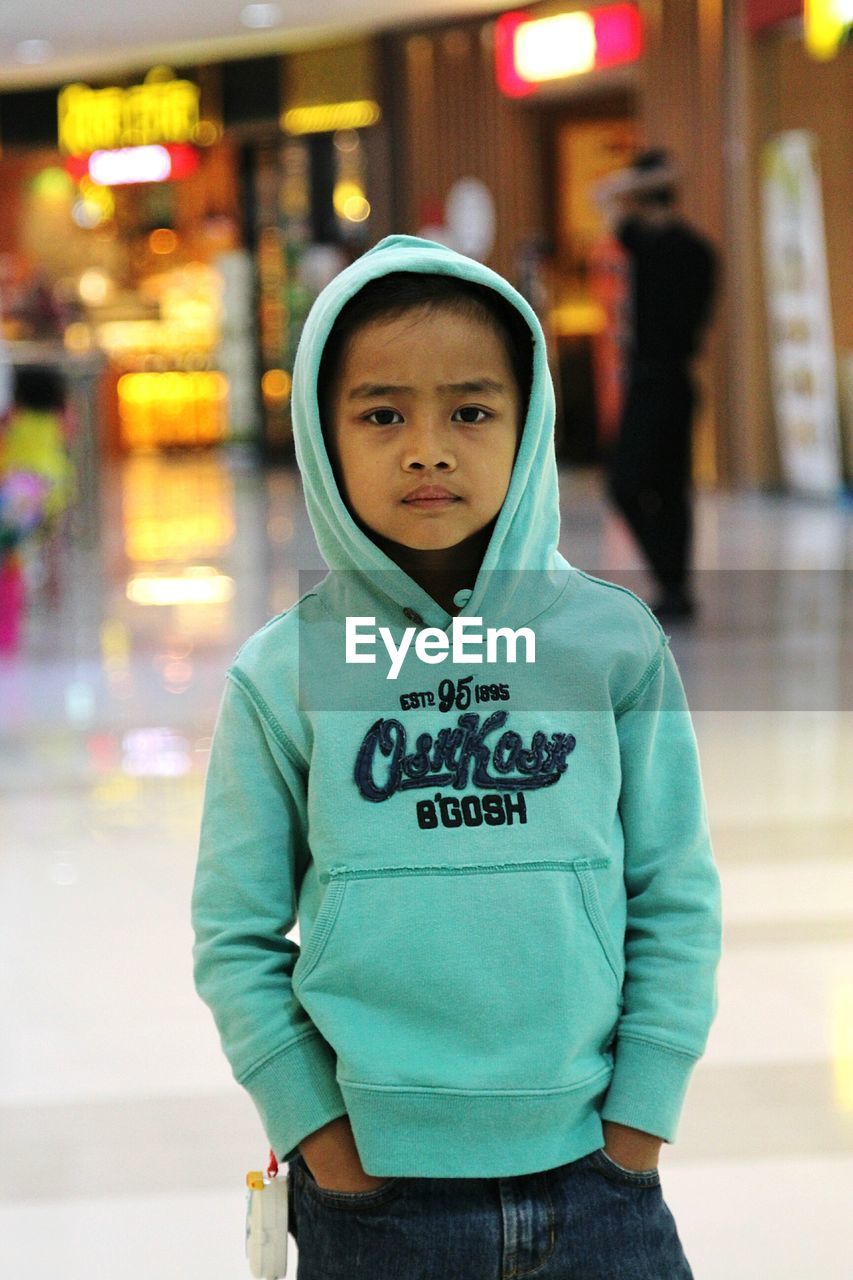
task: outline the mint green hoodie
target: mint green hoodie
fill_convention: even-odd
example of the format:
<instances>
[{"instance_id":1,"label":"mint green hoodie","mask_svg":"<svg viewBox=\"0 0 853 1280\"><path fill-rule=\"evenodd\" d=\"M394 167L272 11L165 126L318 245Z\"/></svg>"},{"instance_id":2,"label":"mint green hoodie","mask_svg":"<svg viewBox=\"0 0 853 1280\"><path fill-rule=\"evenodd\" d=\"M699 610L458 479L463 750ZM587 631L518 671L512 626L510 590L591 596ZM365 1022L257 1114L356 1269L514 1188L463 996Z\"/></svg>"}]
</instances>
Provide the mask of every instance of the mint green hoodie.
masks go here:
<instances>
[{"instance_id":1,"label":"mint green hoodie","mask_svg":"<svg viewBox=\"0 0 853 1280\"><path fill-rule=\"evenodd\" d=\"M525 300L492 270L434 243L397 235L382 242L334 279L312 308L298 349L293 384L293 426L307 506L330 575L246 642L229 670L211 750L193 902L196 987L213 1012L234 1075L256 1102L270 1145L286 1160L305 1136L347 1113L365 1172L375 1176L496 1177L543 1171L600 1147L605 1118L672 1140L691 1070L703 1050L715 1007L715 972L720 946L719 888L710 845L695 737L668 640L647 607L629 591L579 572L558 553L559 505L553 442L554 404L541 327ZM345 662L346 618L372 618L399 645L407 627L451 630L452 617L360 531L340 497L322 437L316 375L330 329L343 304L372 278L398 270L454 275L492 287L520 311L534 336L533 388L509 489L461 618L482 618L482 628L527 627L535 634L535 663L511 662L500 644L496 663L428 664L412 644L394 681L381 640L372 665ZM287 936L298 920L301 947Z\"/></svg>"}]
</instances>

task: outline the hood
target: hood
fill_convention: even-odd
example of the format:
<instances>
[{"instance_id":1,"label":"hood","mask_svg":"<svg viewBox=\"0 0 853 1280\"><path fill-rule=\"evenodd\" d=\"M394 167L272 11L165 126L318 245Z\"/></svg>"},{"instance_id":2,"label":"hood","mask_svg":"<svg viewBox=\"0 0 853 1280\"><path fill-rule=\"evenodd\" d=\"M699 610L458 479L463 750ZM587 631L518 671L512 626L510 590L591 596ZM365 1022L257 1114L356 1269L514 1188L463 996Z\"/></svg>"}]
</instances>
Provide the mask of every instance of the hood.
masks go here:
<instances>
[{"instance_id":1,"label":"hood","mask_svg":"<svg viewBox=\"0 0 853 1280\"><path fill-rule=\"evenodd\" d=\"M305 322L294 364L292 403L294 439L310 519L321 552L332 573L331 592L343 613L379 612L395 621L404 609L417 612L426 624L446 628L452 617L370 539L353 520L338 489L323 436L318 397L318 371L327 338L342 307L372 279L394 272L420 272L455 276L493 289L517 309L532 332L534 342L532 385L526 417L509 487L475 582L468 584L471 594L461 613L516 625L542 611L565 587L568 564L557 551L560 524L558 482L554 448L555 405L543 331L531 306L505 279L484 265L435 242L399 234L384 239L338 275L318 296Z\"/></svg>"}]
</instances>

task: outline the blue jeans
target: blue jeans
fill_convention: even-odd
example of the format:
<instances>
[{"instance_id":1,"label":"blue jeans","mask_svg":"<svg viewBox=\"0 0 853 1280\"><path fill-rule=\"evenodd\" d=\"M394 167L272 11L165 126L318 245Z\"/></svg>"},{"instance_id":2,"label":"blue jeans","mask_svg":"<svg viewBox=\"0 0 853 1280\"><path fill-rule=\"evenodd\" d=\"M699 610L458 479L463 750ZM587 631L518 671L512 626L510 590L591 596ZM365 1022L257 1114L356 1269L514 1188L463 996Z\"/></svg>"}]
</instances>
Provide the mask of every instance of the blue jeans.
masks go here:
<instances>
[{"instance_id":1,"label":"blue jeans","mask_svg":"<svg viewBox=\"0 0 853 1280\"><path fill-rule=\"evenodd\" d=\"M692 1280L692 1273L683 1252L673 1218L663 1199L658 1172L633 1173L615 1164L600 1150L580 1159L544 1172L506 1178L391 1178L374 1190L350 1193L325 1190L317 1184L300 1153L290 1164L290 1227L298 1248L297 1280L529 1280Z\"/></svg>"}]
</instances>

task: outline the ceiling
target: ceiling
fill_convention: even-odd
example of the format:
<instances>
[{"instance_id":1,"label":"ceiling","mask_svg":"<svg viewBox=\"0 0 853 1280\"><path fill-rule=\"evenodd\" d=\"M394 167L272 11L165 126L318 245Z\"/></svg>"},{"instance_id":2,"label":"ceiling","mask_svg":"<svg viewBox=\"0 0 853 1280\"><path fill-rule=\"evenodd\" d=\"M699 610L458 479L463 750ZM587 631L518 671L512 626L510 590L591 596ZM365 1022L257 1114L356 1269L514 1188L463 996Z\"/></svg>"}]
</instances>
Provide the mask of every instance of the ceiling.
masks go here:
<instances>
[{"instance_id":1,"label":"ceiling","mask_svg":"<svg viewBox=\"0 0 853 1280\"><path fill-rule=\"evenodd\" d=\"M501 8L500 0L355 0L278 0L279 21L267 30L249 30L240 20L247 0L99 0L85 5L66 0L0 0L0 89L25 88L146 68L161 62L182 64L277 52L374 29L398 26L424 19L494 12ZM30 44L21 49L22 42L47 42L48 47ZM40 61L25 62L28 56Z\"/></svg>"}]
</instances>

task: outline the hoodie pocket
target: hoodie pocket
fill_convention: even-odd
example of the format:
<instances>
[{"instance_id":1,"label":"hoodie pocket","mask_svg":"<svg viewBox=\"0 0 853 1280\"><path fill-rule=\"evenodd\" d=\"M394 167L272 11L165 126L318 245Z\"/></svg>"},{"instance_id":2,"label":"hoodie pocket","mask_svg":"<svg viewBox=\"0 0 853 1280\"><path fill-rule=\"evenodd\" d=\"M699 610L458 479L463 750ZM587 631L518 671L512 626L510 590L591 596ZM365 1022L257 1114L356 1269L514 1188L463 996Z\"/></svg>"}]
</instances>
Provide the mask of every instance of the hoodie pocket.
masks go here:
<instances>
[{"instance_id":1,"label":"hoodie pocket","mask_svg":"<svg viewBox=\"0 0 853 1280\"><path fill-rule=\"evenodd\" d=\"M333 868L321 906L294 973L294 990L309 1016L338 1055L338 1078L404 1086L522 1090L567 1087L603 1069L619 1015L622 965L601 908L596 877L607 873L607 859L568 859L499 864Z\"/></svg>"}]
</instances>

